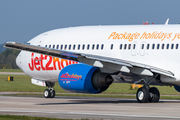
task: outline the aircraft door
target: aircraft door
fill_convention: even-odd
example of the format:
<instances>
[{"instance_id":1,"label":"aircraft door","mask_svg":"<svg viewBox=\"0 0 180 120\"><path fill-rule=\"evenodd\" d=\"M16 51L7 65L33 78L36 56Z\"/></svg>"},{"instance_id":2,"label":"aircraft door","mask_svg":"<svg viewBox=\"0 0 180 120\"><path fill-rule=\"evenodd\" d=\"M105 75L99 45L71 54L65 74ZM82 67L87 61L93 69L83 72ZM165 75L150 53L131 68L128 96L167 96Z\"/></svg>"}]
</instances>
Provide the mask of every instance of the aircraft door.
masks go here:
<instances>
[{"instance_id":1,"label":"aircraft door","mask_svg":"<svg viewBox=\"0 0 180 120\"><path fill-rule=\"evenodd\" d=\"M144 40L142 43L141 41L140 50L140 55L143 56L145 55L145 48L146 42Z\"/></svg>"},{"instance_id":2,"label":"aircraft door","mask_svg":"<svg viewBox=\"0 0 180 120\"><path fill-rule=\"evenodd\" d=\"M135 40L132 44L131 54L132 56L136 56L137 46L137 42Z\"/></svg>"}]
</instances>

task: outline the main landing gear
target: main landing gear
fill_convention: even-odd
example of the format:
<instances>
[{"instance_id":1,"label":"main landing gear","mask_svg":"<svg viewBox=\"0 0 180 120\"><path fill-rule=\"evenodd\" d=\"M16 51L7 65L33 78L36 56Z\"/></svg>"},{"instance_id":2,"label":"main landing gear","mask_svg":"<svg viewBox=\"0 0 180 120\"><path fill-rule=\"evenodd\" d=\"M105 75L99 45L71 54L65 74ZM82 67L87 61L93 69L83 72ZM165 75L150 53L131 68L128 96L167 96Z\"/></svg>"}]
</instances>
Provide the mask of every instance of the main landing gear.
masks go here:
<instances>
[{"instance_id":1,"label":"main landing gear","mask_svg":"<svg viewBox=\"0 0 180 120\"><path fill-rule=\"evenodd\" d=\"M152 87L149 89L145 88L147 87L142 87L140 88L139 88L136 94L137 101L140 103L147 103L148 101L151 102L158 102L160 98L160 94L158 89L156 87Z\"/></svg>"},{"instance_id":2,"label":"main landing gear","mask_svg":"<svg viewBox=\"0 0 180 120\"><path fill-rule=\"evenodd\" d=\"M46 83L48 87L48 89L45 89L44 92L44 97L47 98L54 98L55 96L55 89L54 91L53 87L55 83L48 82Z\"/></svg>"},{"instance_id":3,"label":"main landing gear","mask_svg":"<svg viewBox=\"0 0 180 120\"><path fill-rule=\"evenodd\" d=\"M143 79L140 81L144 81L145 83L143 87L139 88L136 94L136 98L139 103L155 102L158 102L160 98L160 94L158 89L155 87L151 87L150 89L149 84L151 81L147 82Z\"/></svg>"}]
</instances>

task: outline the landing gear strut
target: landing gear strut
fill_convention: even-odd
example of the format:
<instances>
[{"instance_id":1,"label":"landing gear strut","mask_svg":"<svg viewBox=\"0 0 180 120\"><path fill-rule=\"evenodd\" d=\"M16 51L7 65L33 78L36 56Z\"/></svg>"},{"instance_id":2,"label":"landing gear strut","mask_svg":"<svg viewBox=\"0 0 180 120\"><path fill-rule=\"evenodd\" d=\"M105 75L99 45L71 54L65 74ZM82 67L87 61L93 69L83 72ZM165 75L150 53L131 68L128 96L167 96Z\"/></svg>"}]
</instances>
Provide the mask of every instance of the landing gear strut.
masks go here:
<instances>
[{"instance_id":1,"label":"landing gear strut","mask_svg":"<svg viewBox=\"0 0 180 120\"><path fill-rule=\"evenodd\" d=\"M143 79L137 82L139 82L144 81L144 86L138 89L137 93L136 94L136 98L139 103L155 102L158 102L160 98L160 94L158 89L155 87L151 87L150 89L149 85L151 81L147 82L145 81L147 80Z\"/></svg>"},{"instance_id":2,"label":"landing gear strut","mask_svg":"<svg viewBox=\"0 0 180 120\"><path fill-rule=\"evenodd\" d=\"M47 98L54 98L55 96L55 90L53 89L54 83L48 82L46 83L48 87L48 89L45 89L44 92L44 97Z\"/></svg>"}]
</instances>

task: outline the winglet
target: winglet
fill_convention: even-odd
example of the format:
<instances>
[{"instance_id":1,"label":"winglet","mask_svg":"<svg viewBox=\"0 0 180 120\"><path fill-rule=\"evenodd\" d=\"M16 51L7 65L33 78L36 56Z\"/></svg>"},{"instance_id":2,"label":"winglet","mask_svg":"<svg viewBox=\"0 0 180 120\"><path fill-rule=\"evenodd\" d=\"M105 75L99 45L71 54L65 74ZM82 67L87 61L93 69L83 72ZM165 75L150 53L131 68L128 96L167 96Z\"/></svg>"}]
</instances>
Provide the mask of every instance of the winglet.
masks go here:
<instances>
[{"instance_id":1,"label":"winglet","mask_svg":"<svg viewBox=\"0 0 180 120\"><path fill-rule=\"evenodd\" d=\"M169 19L169 17L166 21L165 25L168 25Z\"/></svg>"}]
</instances>

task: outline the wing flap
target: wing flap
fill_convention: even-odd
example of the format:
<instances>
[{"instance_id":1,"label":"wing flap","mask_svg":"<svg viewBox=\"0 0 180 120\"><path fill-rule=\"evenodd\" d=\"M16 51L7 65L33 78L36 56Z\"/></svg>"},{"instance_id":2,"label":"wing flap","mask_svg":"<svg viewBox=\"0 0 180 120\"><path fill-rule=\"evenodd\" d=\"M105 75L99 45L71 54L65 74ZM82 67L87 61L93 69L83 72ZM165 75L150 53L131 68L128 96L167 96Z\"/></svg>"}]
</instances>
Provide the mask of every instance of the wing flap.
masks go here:
<instances>
[{"instance_id":1,"label":"wing flap","mask_svg":"<svg viewBox=\"0 0 180 120\"><path fill-rule=\"evenodd\" d=\"M159 68L148 65L135 62L124 60L111 58L105 57L100 57L95 55L81 54L82 55L87 58L92 59L93 59L103 62L107 62L112 63L118 65L120 65L128 67L134 67L147 69L151 71L152 72L165 75L166 76L174 77L173 76L175 75L170 71L164 70Z\"/></svg>"}]
</instances>

